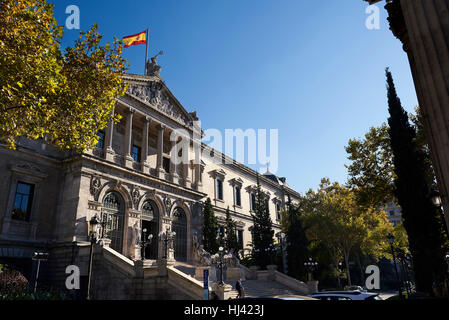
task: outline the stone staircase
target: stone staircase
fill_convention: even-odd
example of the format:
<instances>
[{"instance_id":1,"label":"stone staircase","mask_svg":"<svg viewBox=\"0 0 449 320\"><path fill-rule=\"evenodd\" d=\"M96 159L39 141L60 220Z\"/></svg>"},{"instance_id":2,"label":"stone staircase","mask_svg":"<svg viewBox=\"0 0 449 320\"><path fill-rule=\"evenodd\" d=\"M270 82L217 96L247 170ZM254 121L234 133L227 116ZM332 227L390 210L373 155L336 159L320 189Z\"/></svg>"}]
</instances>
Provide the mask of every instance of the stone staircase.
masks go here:
<instances>
[{"instance_id":1,"label":"stone staircase","mask_svg":"<svg viewBox=\"0 0 449 320\"><path fill-rule=\"evenodd\" d=\"M304 295L304 293L290 288L282 284L275 281L259 280L247 280L241 282L245 290L245 297L254 298L259 297L271 297L283 295ZM235 281L225 281L225 283L232 286L234 288L230 294L230 298L232 299L236 298L238 294L235 288Z\"/></svg>"}]
</instances>

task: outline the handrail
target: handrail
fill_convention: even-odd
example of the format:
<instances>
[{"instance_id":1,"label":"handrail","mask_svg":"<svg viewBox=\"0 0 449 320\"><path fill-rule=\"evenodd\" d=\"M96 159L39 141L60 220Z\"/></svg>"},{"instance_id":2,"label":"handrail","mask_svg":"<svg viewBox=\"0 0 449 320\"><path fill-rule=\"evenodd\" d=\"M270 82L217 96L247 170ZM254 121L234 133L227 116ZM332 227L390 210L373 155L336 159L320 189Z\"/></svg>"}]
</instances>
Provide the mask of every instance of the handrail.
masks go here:
<instances>
[{"instance_id":1,"label":"handrail","mask_svg":"<svg viewBox=\"0 0 449 320\"><path fill-rule=\"evenodd\" d=\"M298 291L302 293L303 294L311 294L310 289L307 284L301 281L291 277L278 271L275 271L274 274L275 275L274 280L290 288Z\"/></svg>"},{"instance_id":2,"label":"handrail","mask_svg":"<svg viewBox=\"0 0 449 320\"><path fill-rule=\"evenodd\" d=\"M178 289L194 299L202 300L204 293L203 283L184 273L178 270L173 266L167 267L168 275L168 282L174 286Z\"/></svg>"},{"instance_id":3,"label":"handrail","mask_svg":"<svg viewBox=\"0 0 449 320\"><path fill-rule=\"evenodd\" d=\"M112 263L123 271L132 276L136 275L135 274L134 262L123 255L114 250L109 247L105 246L100 246L101 249L102 247L102 253L106 260Z\"/></svg>"}]
</instances>

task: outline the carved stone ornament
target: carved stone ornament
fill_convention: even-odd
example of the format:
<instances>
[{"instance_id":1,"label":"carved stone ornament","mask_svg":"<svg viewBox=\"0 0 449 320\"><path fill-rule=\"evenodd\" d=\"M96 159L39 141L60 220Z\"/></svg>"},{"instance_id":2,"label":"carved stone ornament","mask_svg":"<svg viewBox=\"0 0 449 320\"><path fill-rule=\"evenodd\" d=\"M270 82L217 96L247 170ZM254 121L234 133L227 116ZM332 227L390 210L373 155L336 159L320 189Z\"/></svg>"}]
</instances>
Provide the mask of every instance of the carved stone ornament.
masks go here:
<instances>
[{"instance_id":1,"label":"carved stone ornament","mask_svg":"<svg viewBox=\"0 0 449 320\"><path fill-rule=\"evenodd\" d=\"M112 187L117 190L122 188L122 182L119 180L113 180L112 183Z\"/></svg>"},{"instance_id":2,"label":"carved stone ornament","mask_svg":"<svg viewBox=\"0 0 449 320\"><path fill-rule=\"evenodd\" d=\"M131 191L132 200L134 204L135 207L137 208L139 202L140 196L140 187L136 186L134 186L132 192Z\"/></svg>"},{"instance_id":3,"label":"carved stone ornament","mask_svg":"<svg viewBox=\"0 0 449 320\"><path fill-rule=\"evenodd\" d=\"M191 119L189 119L190 115L186 115L172 100L169 96L167 92L164 92L164 86L160 83L155 81L147 85L131 84L128 89L127 93L150 105L165 114L182 124L189 127L193 127L193 123Z\"/></svg>"},{"instance_id":4,"label":"carved stone ornament","mask_svg":"<svg viewBox=\"0 0 449 320\"><path fill-rule=\"evenodd\" d=\"M167 215L169 215L170 209L172 204L172 200L167 196L165 196L164 200L164 204L166 208Z\"/></svg>"},{"instance_id":5,"label":"carved stone ornament","mask_svg":"<svg viewBox=\"0 0 449 320\"><path fill-rule=\"evenodd\" d=\"M92 196L96 199L101 189L101 181L99 176L95 176L95 175L91 177L90 188L90 192Z\"/></svg>"}]
</instances>

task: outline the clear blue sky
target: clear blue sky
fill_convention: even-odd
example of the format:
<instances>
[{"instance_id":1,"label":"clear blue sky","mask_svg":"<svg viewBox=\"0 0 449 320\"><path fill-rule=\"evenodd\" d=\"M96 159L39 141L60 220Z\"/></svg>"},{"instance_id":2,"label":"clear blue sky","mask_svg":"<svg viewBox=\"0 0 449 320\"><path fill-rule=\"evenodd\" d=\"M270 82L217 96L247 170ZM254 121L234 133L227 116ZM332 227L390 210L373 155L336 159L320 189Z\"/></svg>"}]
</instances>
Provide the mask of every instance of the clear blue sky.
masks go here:
<instances>
[{"instance_id":1,"label":"clear blue sky","mask_svg":"<svg viewBox=\"0 0 449 320\"><path fill-rule=\"evenodd\" d=\"M164 55L158 60L162 67L162 78L188 111L197 110L204 128L231 129L238 128L279 129L279 176L286 176L289 184L301 193L317 186L323 176L344 183L347 178L347 155L344 148L350 138L363 136L370 126L382 124L388 118L384 69L390 66L405 110L411 111L418 104L406 54L388 28L387 15L381 3L381 30L368 30L365 26L365 2L361 0L193 0L186 1L172 0L119 0L55 0L57 19L62 25L66 19L65 8L72 4L79 6L81 13L81 29L86 30L96 21L106 41L144 31L149 25L151 56L163 49ZM145 45L125 49L124 55L131 64L129 72L142 74L143 68ZM79 32L65 29L64 46L71 45Z\"/></svg>"}]
</instances>

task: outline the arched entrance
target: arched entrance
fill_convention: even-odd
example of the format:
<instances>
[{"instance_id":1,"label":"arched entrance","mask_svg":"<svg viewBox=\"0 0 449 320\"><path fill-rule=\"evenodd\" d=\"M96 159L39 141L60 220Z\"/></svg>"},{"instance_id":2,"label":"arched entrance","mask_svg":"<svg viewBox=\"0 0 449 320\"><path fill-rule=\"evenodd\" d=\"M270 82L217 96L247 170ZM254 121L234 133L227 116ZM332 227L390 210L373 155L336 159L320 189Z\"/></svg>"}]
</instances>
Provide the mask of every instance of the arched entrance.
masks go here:
<instances>
[{"instance_id":1,"label":"arched entrance","mask_svg":"<svg viewBox=\"0 0 449 320\"><path fill-rule=\"evenodd\" d=\"M176 232L175 240L174 245L174 256L177 261L187 261L187 218L185 213L183 209L178 207L174 210L173 217L172 231Z\"/></svg>"},{"instance_id":2,"label":"arched entrance","mask_svg":"<svg viewBox=\"0 0 449 320\"><path fill-rule=\"evenodd\" d=\"M143 203L142 209L142 232L141 239L144 240L144 236L143 231L145 229L147 230L146 235L147 239L150 234L154 235L153 236L152 243L146 247L145 253L143 252L145 259L157 259L158 255L158 235L159 231L158 222L159 216L157 207L154 201L148 200Z\"/></svg>"},{"instance_id":3,"label":"arched entrance","mask_svg":"<svg viewBox=\"0 0 449 320\"><path fill-rule=\"evenodd\" d=\"M122 253L123 247L123 236L124 214L124 202L122 197L116 192L109 192L105 197L103 203L103 207L102 220L107 222L105 226L104 236L112 241L110 247L117 252Z\"/></svg>"}]
</instances>

